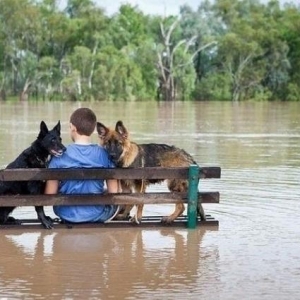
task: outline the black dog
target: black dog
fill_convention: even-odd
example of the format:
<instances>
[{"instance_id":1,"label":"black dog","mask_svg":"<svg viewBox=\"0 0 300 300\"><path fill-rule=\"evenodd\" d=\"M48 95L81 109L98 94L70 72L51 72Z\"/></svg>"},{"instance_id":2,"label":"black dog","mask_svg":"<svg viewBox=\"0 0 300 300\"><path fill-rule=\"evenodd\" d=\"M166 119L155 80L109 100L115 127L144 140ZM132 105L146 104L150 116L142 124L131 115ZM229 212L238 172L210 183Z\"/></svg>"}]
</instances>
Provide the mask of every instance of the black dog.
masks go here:
<instances>
[{"instance_id":1,"label":"black dog","mask_svg":"<svg viewBox=\"0 0 300 300\"><path fill-rule=\"evenodd\" d=\"M49 155L60 156L66 149L62 142L60 135L60 122L51 130L49 131L44 121L40 122L40 131L37 139L12 162L6 167L7 169L22 168L46 168L49 156ZM44 194L45 183L41 181L12 181L6 182L0 181L0 195L14 195L19 194L24 195L33 194ZM13 223L20 223L9 215L16 207L0 207L0 224ZM43 206L36 206L35 208L38 218L46 229L52 229L52 222L51 218L45 215Z\"/></svg>"}]
</instances>

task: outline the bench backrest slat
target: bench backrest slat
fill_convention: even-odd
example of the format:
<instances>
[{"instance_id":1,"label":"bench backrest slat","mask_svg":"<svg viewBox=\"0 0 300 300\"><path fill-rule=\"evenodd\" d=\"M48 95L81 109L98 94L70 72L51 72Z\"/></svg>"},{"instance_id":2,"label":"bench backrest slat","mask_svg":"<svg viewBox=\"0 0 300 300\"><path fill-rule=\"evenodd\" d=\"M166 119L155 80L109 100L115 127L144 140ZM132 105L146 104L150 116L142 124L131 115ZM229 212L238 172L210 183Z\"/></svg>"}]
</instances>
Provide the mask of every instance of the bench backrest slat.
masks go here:
<instances>
[{"instance_id":1,"label":"bench backrest slat","mask_svg":"<svg viewBox=\"0 0 300 300\"><path fill-rule=\"evenodd\" d=\"M39 180L58 179L56 180L71 179L147 179L187 179L189 169L188 167L180 168L174 168L146 167L144 168L122 168L108 169L102 168L80 169L6 169L0 170L0 181L18 181ZM221 178L221 167L201 167L199 177L202 178Z\"/></svg>"}]
</instances>

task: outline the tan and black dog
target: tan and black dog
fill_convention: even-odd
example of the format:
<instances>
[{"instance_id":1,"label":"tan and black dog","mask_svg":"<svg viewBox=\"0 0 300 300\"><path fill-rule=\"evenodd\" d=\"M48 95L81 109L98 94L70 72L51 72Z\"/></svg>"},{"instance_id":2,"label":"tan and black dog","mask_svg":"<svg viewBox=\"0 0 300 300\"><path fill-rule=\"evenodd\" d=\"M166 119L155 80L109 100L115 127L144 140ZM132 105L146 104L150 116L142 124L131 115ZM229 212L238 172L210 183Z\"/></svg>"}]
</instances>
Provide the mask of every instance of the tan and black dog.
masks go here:
<instances>
[{"instance_id":1,"label":"tan and black dog","mask_svg":"<svg viewBox=\"0 0 300 300\"><path fill-rule=\"evenodd\" d=\"M150 143L148 144L137 144L129 139L129 134L122 121L118 121L115 126L115 129L113 130L98 122L97 125L97 131L100 139L100 143L108 152L116 167L128 168L129 167L137 168L146 167L187 167L192 164L196 164L195 160L185 151L174 146L163 144ZM162 182L164 180L158 180L151 179L147 180L122 180L121 183L123 191L132 191L144 193L148 185ZM179 179L168 179L167 181L168 189L172 192L186 192L188 188L188 181ZM183 203L178 203L176 206L175 211L169 216L161 218L163 223L171 223L184 212L185 207ZM138 224L141 222L142 217L143 205L137 205L137 213L132 219L132 221ZM205 219L205 214L201 202L198 205L198 213L203 221ZM124 217L130 212L132 205L128 205L123 213Z\"/></svg>"}]
</instances>

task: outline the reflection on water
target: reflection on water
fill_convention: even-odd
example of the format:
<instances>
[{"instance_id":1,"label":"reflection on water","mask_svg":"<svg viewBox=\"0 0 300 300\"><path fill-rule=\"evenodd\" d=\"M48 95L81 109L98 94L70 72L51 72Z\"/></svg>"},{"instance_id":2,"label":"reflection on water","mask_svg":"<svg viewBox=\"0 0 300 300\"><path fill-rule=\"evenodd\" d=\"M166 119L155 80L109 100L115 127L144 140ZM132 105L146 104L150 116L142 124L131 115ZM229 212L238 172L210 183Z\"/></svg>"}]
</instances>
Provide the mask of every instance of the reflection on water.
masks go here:
<instances>
[{"instance_id":1,"label":"reflection on water","mask_svg":"<svg viewBox=\"0 0 300 300\"><path fill-rule=\"evenodd\" d=\"M217 269L219 255L216 247L211 248L201 247L206 231L197 230L193 231L168 229L162 230L142 230L135 228L134 230L124 229L114 229L113 233L108 229L97 229L90 232L85 229L68 229L50 233L46 231L21 233L17 232L8 233L4 235L3 243L6 251L0 259L1 263L1 281L2 297L15 297L16 284L22 298L31 297L43 299L56 296L61 299L71 298L84 299L152 299L158 291L167 298L176 293L177 297L181 297L198 292L198 279L202 277L209 278L215 282L219 280ZM19 288L20 284L23 288Z\"/></svg>"},{"instance_id":2,"label":"reflection on water","mask_svg":"<svg viewBox=\"0 0 300 300\"><path fill-rule=\"evenodd\" d=\"M4 167L34 140L41 120L53 127L60 118L62 126L64 144L70 143L68 132L69 113L80 105L89 106L95 110L100 121L109 126L114 126L117 120L123 120L135 141L173 144L182 147L192 154L200 165L217 165L222 167L222 178L218 180L203 180L199 187L204 190L218 190L221 194L221 204L206 204L205 210L219 221L220 225L217 229L176 230L172 228L148 230L136 228L124 229L91 229L16 231L1 231L0 284L0 298L15 299L166 299L274 299L300 299L299 283L300 267L299 237L300 233L300 150L300 103L224 103L220 102L174 103L121 103L97 102L93 103L0 103L0 167ZM173 205L147 205L144 214L165 215L173 210ZM31 218L36 216L33 208L19 208L14 213L15 217ZM161 191L167 189L163 184L152 188ZM51 208L47 207L46 211L51 215Z\"/></svg>"}]
</instances>

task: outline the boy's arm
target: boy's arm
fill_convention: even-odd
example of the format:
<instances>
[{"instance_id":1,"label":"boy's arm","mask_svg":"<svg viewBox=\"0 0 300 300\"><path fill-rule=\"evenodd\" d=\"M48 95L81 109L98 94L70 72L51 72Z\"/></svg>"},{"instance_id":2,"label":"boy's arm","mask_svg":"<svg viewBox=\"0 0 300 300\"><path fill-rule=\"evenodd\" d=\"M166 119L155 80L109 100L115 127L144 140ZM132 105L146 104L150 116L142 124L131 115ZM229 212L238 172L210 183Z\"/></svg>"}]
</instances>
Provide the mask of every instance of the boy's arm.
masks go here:
<instances>
[{"instance_id":1,"label":"boy's arm","mask_svg":"<svg viewBox=\"0 0 300 300\"><path fill-rule=\"evenodd\" d=\"M48 194L57 194L58 192L59 181L57 180L48 180L46 183L45 192L43 193Z\"/></svg>"},{"instance_id":2,"label":"boy's arm","mask_svg":"<svg viewBox=\"0 0 300 300\"><path fill-rule=\"evenodd\" d=\"M120 189L119 185L119 181L114 179L110 179L106 181L107 188L107 192L110 193L117 193L121 192Z\"/></svg>"}]
</instances>

